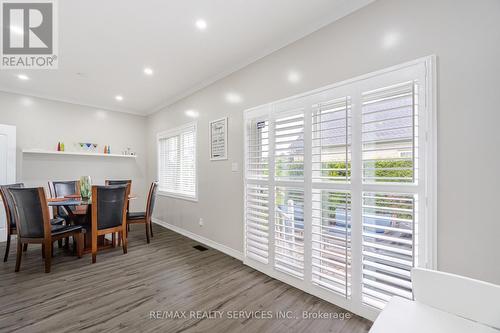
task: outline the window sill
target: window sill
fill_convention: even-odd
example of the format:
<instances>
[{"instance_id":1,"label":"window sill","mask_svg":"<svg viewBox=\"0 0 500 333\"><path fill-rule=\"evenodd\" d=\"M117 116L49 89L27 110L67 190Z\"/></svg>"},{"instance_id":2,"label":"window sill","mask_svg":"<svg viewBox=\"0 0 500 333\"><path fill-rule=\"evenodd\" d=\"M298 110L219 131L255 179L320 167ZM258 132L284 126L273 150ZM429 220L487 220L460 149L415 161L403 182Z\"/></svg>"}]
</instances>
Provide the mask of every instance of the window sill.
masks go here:
<instances>
[{"instance_id":1,"label":"window sill","mask_svg":"<svg viewBox=\"0 0 500 333\"><path fill-rule=\"evenodd\" d=\"M185 196L180 194L174 193L158 190L157 194L161 196L163 196L178 199L194 202L198 202L198 198L196 197Z\"/></svg>"}]
</instances>

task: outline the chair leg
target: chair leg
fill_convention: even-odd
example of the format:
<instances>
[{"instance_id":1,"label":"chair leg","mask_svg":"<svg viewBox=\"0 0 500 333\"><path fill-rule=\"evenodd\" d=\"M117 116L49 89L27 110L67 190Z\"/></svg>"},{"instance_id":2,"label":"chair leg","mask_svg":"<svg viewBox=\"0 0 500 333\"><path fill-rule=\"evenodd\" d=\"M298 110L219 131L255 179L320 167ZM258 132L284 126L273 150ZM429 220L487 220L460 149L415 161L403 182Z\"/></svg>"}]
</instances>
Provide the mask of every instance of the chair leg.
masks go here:
<instances>
[{"instance_id":1,"label":"chair leg","mask_svg":"<svg viewBox=\"0 0 500 333\"><path fill-rule=\"evenodd\" d=\"M118 239L117 242L118 247L120 247L122 243L122 237L120 232L118 232L117 235Z\"/></svg>"},{"instance_id":2,"label":"chair leg","mask_svg":"<svg viewBox=\"0 0 500 333\"><path fill-rule=\"evenodd\" d=\"M74 235L74 240L76 241L77 255L78 258L81 258L83 253L84 238L83 233L79 233L76 238Z\"/></svg>"},{"instance_id":3,"label":"chair leg","mask_svg":"<svg viewBox=\"0 0 500 333\"><path fill-rule=\"evenodd\" d=\"M147 243L149 244L150 242L150 237L149 232L150 226L149 228L149 223L146 222L145 224L146 234Z\"/></svg>"},{"instance_id":4,"label":"chair leg","mask_svg":"<svg viewBox=\"0 0 500 333\"><path fill-rule=\"evenodd\" d=\"M18 239L17 247L16 258L15 272L19 272L21 263L22 255L22 250L23 250L21 241Z\"/></svg>"},{"instance_id":5,"label":"chair leg","mask_svg":"<svg viewBox=\"0 0 500 333\"><path fill-rule=\"evenodd\" d=\"M28 243L25 243L23 247L23 252L26 252L28 247Z\"/></svg>"},{"instance_id":6,"label":"chair leg","mask_svg":"<svg viewBox=\"0 0 500 333\"><path fill-rule=\"evenodd\" d=\"M42 259L45 259L45 245L46 244L42 243Z\"/></svg>"},{"instance_id":7,"label":"chair leg","mask_svg":"<svg viewBox=\"0 0 500 333\"><path fill-rule=\"evenodd\" d=\"M116 233L112 233L112 247L115 248L116 246Z\"/></svg>"},{"instance_id":8,"label":"chair leg","mask_svg":"<svg viewBox=\"0 0 500 333\"><path fill-rule=\"evenodd\" d=\"M6 262L7 261L10 249L11 236L10 233L7 236L7 240L5 252L4 258L4 262Z\"/></svg>"},{"instance_id":9,"label":"chair leg","mask_svg":"<svg viewBox=\"0 0 500 333\"><path fill-rule=\"evenodd\" d=\"M46 242L44 247L45 253L45 273L50 273L51 267L52 249L52 242Z\"/></svg>"},{"instance_id":10,"label":"chair leg","mask_svg":"<svg viewBox=\"0 0 500 333\"><path fill-rule=\"evenodd\" d=\"M98 236L94 234L92 236L92 263L96 263L97 247L97 240Z\"/></svg>"},{"instance_id":11,"label":"chair leg","mask_svg":"<svg viewBox=\"0 0 500 333\"><path fill-rule=\"evenodd\" d=\"M69 249L69 237L67 237L66 236L65 241L64 247L67 249Z\"/></svg>"},{"instance_id":12,"label":"chair leg","mask_svg":"<svg viewBox=\"0 0 500 333\"><path fill-rule=\"evenodd\" d=\"M152 226L153 224L150 220L149 224L151 237L153 238L153 230Z\"/></svg>"},{"instance_id":13,"label":"chair leg","mask_svg":"<svg viewBox=\"0 0 500 333\"><path fill-rule=\"evenodd\" d=\"M125 231L122 231L122 241L123 253L126 254L127 252L127 236Z\"/></svg>"}]
</instances>

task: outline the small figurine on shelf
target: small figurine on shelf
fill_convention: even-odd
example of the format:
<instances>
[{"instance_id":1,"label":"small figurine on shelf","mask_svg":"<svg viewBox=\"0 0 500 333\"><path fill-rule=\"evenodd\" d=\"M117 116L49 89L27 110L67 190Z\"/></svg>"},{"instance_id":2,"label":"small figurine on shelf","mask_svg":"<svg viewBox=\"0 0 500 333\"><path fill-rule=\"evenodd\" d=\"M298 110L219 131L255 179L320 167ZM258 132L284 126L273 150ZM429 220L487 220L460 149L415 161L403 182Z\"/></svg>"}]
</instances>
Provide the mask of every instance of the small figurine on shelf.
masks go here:
<instances>
[{"instance_id":1,"label":"small figurine on shelf","mask_svg":"<svg viewBox=\"0 0 500 333\"><path fill-rule=\"evenodd\" d=\"M104 147L104 154L107 154L108 152L106 144Z\"/></svg>"},{"instance_id":2,"label":"small figurine on shelf","mask_svg":"<svg viewBox=\"0 0 500 333\"><path fill-rule=\"evenodd\" d=\"M63 152L65 151L65 146L63 142L61 142L60 147L60 151L64 151Z\"/></svg>"},{"instance_id":3,"label":"small figurine on shelf","mask_svg":"<svg viewBox=\"0 0 500 333\"><path fill-rule=\"evenodd\" d=\"M107 154L111 154L110 146L108 144L107 150Z\"/></svg>"},{"instance_id":4,"label":"small figurine on shelf","mask_svg":"<svg viewBox=\"0 0 500 333\"><path fill-rule=\"evenodd\" d=\"M58 142L57 149L57 151L61 151L61 144L62 143Z\"/></svg>"}]
</instances>

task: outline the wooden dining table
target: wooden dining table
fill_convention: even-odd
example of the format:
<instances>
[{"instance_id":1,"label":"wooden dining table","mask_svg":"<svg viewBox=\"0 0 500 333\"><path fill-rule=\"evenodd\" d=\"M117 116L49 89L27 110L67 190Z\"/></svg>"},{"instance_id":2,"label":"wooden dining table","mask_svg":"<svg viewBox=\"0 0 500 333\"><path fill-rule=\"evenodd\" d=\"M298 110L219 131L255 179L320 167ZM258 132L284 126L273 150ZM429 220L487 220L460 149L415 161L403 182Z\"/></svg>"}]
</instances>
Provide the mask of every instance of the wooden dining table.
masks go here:
<instances>
[{"instance_id":1,"label":"wooden dining table","mask_svg":"<svg viewBox=\"0 0 500 333\"><path fill-rule=\"evenodd\" d=\"M90 227L91 221L91 212L92 198L83 198L72 196L62 198L52 198L47 200L49 207L64 207L72 223L76 224L89 225L84 236L84 254L91 253L92 228ZM103 249L110 248L115 246L115 241L106 239L104 235L98 237L98 245L99 249ZM127 198L132 201L138 197L132 194Z\"/></svg>"}]
</instances>

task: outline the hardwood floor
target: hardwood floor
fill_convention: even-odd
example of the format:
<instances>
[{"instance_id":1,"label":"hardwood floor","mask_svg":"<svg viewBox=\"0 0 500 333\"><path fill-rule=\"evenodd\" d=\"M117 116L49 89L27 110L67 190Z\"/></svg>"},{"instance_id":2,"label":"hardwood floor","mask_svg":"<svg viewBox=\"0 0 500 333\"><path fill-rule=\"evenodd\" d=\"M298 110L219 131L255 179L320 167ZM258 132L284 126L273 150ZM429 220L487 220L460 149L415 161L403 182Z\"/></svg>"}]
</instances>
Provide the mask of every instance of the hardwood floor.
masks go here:
<instances>
[{"instance_id":1,"label":"hardwood floor","mask_svg":"<svg viewBox=\"0 0 500 333\"><path fill-rule=\"evenodd\" d=\"M14 273L16 245L12 246L8 262L2 264L0 271L0 332L72 332L78 330L90 332L258 332L338 332L349 333L368 332L372 322L353 315L349 320L329 319L302 319L302 310L327 313L347 313L342 309L267 276L218 251L211 249L201 252L193 248L197 243L183 236L154 224L154 237L150 244L146 244L143 228L133 225L129 240L129 253L123 256L121 247L97 253L97 264L91 265L91 255L78 259L56 248L51 274L44 274L40 246L31 245L23 256L20 273ZM223 317L213 319L192 317L190 311L221 311L211 314ZM274 316L276 311L292 311L299 319L279 319ZM245 313L237 313L233 311L267 315L272 311L273 319L245 318ZM160 311L159 319L150 319L152 311ZM179 318L166 318L170 311L173 316L176 310ZM0 243L0 254L5 250L5 243ZM182 318L181 311L186 311L187 318ZM232 319L236 313L240 318Z\"/></svg>"}]
</instances>

